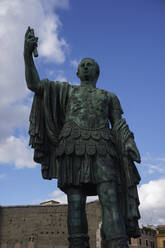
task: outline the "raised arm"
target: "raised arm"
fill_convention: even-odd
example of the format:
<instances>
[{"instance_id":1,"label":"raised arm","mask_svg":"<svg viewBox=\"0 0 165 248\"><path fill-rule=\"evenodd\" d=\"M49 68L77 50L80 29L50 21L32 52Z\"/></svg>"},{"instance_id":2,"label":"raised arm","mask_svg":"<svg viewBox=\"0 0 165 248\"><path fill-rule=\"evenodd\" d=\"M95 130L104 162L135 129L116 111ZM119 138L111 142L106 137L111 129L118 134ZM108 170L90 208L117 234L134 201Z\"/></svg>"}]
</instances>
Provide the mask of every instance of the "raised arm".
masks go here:
<instances>
[{"instance_id":1,"label":"raised arm","mask_svg":"<svg viewBox=\"0 0 165 248\"><path fill-rule=\"evenodd\" d=\"M37 46L37 44L38 38L34 36L34 30L29 27L28 28L25 34L24 51L25 70L25 74L27 85L28 88L36 93L39 93L41 83L40 80L37 70L34 63L32 54L35 49Z\"/></svg>"}]
</instances>

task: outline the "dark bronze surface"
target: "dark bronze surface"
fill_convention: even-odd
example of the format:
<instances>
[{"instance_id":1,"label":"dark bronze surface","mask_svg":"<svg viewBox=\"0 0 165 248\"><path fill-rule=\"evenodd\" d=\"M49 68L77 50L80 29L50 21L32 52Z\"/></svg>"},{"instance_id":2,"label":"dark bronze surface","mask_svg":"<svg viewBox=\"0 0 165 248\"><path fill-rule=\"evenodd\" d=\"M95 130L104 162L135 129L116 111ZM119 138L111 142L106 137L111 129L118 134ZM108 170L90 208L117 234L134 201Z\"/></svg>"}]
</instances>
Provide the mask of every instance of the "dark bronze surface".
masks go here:
<instances>
[{"instance_id":1,"label":"dark bronze surface","mask_svg":"<svg viewBox=\"0 0 165 248\"><path fill-rule=\"evenodd\" d=\"M25 35L25 46L24 50L25 72L27 87L35 93L30 118L30 126L29 130L31 147L34 148L34 160L42 165L42 172L43 178L47 179L58 178L58 187L68 195L68 228L70 248L85 248L89 247L88 229L85 210L86 196L91 195L98 195L102 209L102 231L108 248L118 247L123 248L127 247L127 240L131 237L137 237L140 235L138 223L140 216L138 208L139 202L137 191L137 185L140 181L140 177L133 161L140 163L140 156L134 140L134 134L130 131L126 121L122 117L123 112L119 100L115 94L96 88L96 84L100 70L98 64L92 58L86 58L81 61L78 67L77 75L81 81L80 86L75 86L65 82L54 82L47 80L40 80L33 59L32 54L37 45L38 38L34 37L34 31L29 27Z\"/></svg>"}]
</instances>

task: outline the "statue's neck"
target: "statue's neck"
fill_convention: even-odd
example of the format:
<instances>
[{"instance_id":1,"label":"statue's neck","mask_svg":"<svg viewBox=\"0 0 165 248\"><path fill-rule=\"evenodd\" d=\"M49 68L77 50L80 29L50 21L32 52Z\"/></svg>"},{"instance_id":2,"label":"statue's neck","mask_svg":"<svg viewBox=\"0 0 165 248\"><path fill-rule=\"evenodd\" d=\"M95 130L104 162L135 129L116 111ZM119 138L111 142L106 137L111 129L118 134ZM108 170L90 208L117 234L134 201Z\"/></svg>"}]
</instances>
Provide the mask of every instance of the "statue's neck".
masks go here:
<instances>
[{"instance_id":1,"label":"statue's neck","mask_svg":"<svg viewBox=\"0 0 165 248\"><path fill-rule=\"evenodd\" d=\"M81 81L81 86L84 87L96 88L96 81Z\"/></svg>"}]
</instances>

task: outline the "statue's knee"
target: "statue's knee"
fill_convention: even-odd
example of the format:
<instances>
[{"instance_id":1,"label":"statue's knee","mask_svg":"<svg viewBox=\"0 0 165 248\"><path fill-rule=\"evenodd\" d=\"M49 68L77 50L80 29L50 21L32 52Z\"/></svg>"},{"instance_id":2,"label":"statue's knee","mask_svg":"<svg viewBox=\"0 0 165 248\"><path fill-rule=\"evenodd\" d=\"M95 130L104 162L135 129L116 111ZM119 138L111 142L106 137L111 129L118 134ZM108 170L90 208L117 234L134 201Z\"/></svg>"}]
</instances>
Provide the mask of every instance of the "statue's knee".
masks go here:
<instances>
[{"instance_id":1,"label":"statue's knee","mask_svg":"<svg viewBox=\"0 0 165 248\"><path fill-rule=\"evenodd\" d=\"M115 182L105 182L107 183L103 183L98 186L98 192L100 203L105 206L107 205L108 206L114 204L118 201L116 186Z\"/></svg>"},{"instance_id":2,"label":"statue's knee","mask_svg":"<svg viewBox=\"0 0 165 248\"><path fill-rule=\"evenodd\" d=\"M72 209L73 211L80 210L85 207L85 197L83 195L79 194L72 194L68 196L68 207Z\"/></svg>"}]
</instances>

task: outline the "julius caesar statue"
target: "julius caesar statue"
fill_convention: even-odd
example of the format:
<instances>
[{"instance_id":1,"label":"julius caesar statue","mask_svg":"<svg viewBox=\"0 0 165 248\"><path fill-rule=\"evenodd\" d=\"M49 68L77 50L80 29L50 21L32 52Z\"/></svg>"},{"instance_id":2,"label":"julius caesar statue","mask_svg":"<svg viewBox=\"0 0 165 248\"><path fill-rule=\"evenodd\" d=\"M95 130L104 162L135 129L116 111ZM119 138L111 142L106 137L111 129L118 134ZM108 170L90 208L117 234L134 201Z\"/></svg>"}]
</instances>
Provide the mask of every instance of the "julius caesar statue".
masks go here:
<instances>
[{"instance_id":1,"label":"julius caesar statue","mask_svg":"<svg viewBox=\"0 0 165 248\"><path fill-rule=\"evenodd\" d=\"M138 223L140 216L138 208L139 204L137 189L137 185L140 181L140 177L133 161L140 163L140 156L134 140L134 136L122 116L123 112L119 101L116 95L96 87L97 80L99 76L100 68L96 61L90 58L86 58L82 59L78 67L77 75L80 80L80 86L72 85L66 82L54 82L47 79L41 81L34 63L32 54L36 51L37 43L38 39L34 36L34 30L29 27L25 35L24 57L25 63L25 71L27 87L35 93L30 116L30 144L34 151L34 160L42 165L42 175L44 179L58 178L58 187L67 195L68 203L68 232L69 248L89 248L88 226L85 209L87 196L91 196L98 195L102 210L102 230L107 248L128 248L127 242L130 237L137 237L140 235Z\"/></svg>"}]
</instances>

